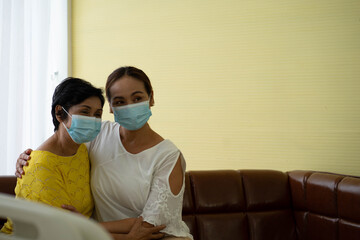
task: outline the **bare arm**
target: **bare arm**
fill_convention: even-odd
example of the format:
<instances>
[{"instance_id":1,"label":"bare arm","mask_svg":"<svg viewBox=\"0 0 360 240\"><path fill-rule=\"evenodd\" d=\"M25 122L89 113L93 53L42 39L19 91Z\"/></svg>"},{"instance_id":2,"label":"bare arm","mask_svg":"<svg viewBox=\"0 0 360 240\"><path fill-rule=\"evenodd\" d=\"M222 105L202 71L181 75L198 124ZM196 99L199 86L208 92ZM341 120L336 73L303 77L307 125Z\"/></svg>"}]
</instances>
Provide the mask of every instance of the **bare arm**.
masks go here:
<instances>
[{"instance_id":1,"label":"bare arm","mask_svg":"<svg viewBox=\"0 0 360 240\"><path fill-rule=\"evenodd\" d=\"M181 161L180 157L179 157L169 177L169 183L171 190L171 192L175 195L177 195L181 190L183 182L183 172L182 168Z\"/></svg>"},{"instance_id":2,"label":"bare arm","mask_svg":"<svg viewBox=\"0 0 360 240\"><path fill-rule=\"evenodd\" d=\"M126 219L114 221L104 222L98 223L101 224L108 232L113 233L129 233L131 229L131 227L135 224L136 218L128 218Z\"/></svg>"},{"instance_id":3,"label":"bare arm","mask_svg":"<svg viewBox=\"0 0 360 240\"><path fill-rule=\"evenodd\" d=\"M114 221L104 222L99 223L102 227L110 233L115 240L140 240L157 239L161 238L165 235L159 232L166 227L163 225L155 227L147 222L144 222L142 217L138 218L129 218L121 220ZM68 205L62 205L62 209L63 208L75 213L80 214L75 207Z\"/></svg>"}]
</instances>

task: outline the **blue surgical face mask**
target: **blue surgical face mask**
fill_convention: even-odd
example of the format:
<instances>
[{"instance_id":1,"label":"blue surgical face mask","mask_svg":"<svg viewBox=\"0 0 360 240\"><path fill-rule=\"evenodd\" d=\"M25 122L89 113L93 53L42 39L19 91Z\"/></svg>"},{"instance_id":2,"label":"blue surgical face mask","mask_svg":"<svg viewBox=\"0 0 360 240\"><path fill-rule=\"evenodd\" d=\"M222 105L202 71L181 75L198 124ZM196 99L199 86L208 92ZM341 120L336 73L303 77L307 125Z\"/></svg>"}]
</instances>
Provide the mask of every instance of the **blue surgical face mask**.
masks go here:
<instances>
[{"instance_id":1,"label":"blue surgical face mask","mask_svg":"<svg viewBox=\"0 0 360 240\"><path fill-rule=\"evenodd\" d=\"M117 122L123 127L129 130L137 130L144 126L145 125L152 114L150 108L149 104L149 100L143 102L117 107L112 107L114 115L115 121Z\"/></svg>"},{"instance_id":2,"label":"blue surgical face mask","mask_svg":"<svg viewBox=\"0 0 360 240\"><path fill-rule=\"evenodd\" d=\"M89 142L93 140L99 133L101 129L101 119L99 118L83 116L84 115L72 115L72 116L63 108L66 113L72 118L71 125L72 126L68 129L64 123L65 122L62 122L73 141L78 144Z\"/></svg>"}]
</instances>

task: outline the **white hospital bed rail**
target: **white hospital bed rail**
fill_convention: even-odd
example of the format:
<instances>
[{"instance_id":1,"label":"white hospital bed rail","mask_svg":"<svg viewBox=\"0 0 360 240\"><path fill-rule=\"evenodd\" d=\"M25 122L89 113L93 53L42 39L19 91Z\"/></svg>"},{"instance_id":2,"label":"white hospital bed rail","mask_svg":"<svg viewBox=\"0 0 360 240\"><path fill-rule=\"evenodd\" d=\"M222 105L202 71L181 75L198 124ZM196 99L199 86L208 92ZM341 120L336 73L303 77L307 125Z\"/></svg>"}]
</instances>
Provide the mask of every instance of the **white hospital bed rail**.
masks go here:
<instances>
[{"instance_id":1,"label":"white hospital bed rail","mask_svg":"<svg viewBox=\"0 0 360 240\"><path fill-rule=\"evenodd\" d=\"M0 217L4 218L9 217L14 223L15 229L12 235L5 234L0 232L0 240L81 240L112 240L112 237L99 225L94 221L76 214L71 213L65 210L59 209L49 206L20 199L16 199L12 196L0 194Z\"/></svg>"}]
</instances>

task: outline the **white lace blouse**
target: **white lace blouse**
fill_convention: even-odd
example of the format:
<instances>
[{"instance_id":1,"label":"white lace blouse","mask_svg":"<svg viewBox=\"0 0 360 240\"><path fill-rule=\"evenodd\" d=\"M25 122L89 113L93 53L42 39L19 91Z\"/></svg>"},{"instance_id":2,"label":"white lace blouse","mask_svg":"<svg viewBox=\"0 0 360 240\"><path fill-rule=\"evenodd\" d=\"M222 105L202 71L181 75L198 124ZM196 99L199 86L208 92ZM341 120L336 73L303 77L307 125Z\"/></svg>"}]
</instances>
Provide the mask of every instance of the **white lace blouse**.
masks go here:
<instances>
[{"instance_id":1,"label":"white lace blouse","mask_svg":"<svg viewBox=\"0 0 360 240\"><path fill-rule=\"evenodd\" d=\"M175 195L171 192L168 179L177 161L180 157L183 170L185 173L185 161L179 149L169 140L165 140L153 147L137 154L132 154L126 151L121 142L119 132L119 124L107 121L102 123L102 128L100 133L97 138L87 145L91 163L91 188L95 203L95 218L99 221L109 221L142 216L146 222L156 225L166 224L166 228L162 232L172 236L192 238L186 225L182 220L182 207L185 184L184 183L179 194Z\"/></svg>"}]
</instances>

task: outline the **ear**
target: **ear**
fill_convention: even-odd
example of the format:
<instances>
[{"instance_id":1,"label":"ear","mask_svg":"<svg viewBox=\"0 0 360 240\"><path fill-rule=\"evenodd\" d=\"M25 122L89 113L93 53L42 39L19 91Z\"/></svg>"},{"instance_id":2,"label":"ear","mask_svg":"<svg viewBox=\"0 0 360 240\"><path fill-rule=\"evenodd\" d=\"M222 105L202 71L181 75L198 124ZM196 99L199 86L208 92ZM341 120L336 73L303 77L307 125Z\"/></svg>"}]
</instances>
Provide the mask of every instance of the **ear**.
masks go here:
<instances>
[{"instance_id":1,"label":"ear","mask_svg":"<svg viewBox=\"0 0 360 240\"><path fill-rule=\"evenodd\" d=\"M63 120L61 116L62 116L63 109L62 108L60 105L57 105L55 108L55 114L57 121L62 122Z\"/></svg>"},{"instance_id":2,"label":"ear","mask_svg":"<svg viewBox=\"0 0 360 240\"><path fill-rule=\"evenodd\" d=\"M152 90L151 95L151 97L149 103L150 103L150 107L154 106L155 103L154 98L154 93Z\"/></svg>"}]
</instances>

